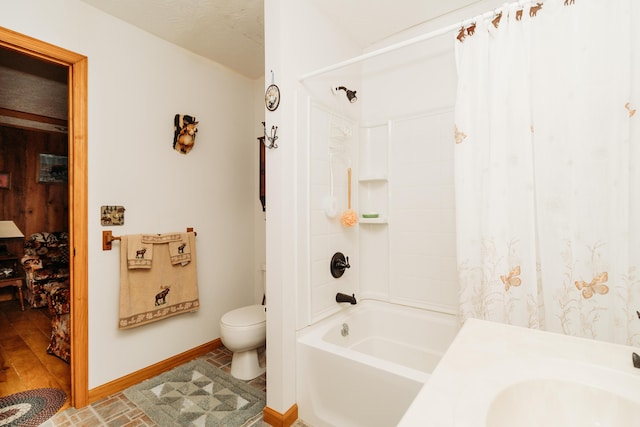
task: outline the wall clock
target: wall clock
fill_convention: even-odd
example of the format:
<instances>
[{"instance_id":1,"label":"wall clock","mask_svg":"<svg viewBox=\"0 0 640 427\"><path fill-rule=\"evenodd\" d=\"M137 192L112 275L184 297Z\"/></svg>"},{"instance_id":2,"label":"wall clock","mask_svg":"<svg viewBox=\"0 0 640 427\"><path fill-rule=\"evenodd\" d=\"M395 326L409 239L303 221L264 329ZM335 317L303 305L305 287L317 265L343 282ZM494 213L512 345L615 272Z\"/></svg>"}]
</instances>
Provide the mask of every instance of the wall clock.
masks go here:
<instances>
[{"instance_id":1,"label":"wall clock","mask_svg":"<svg viewBox=\"0 0 640 427\"><path fill-rule=\"evenodd\" d=\"M278 86L272 83L267 89L265 93L265 102L266 108L270 111L274 111L278 108L280 99L280 92Z\"/></svg>"}]
</instances>

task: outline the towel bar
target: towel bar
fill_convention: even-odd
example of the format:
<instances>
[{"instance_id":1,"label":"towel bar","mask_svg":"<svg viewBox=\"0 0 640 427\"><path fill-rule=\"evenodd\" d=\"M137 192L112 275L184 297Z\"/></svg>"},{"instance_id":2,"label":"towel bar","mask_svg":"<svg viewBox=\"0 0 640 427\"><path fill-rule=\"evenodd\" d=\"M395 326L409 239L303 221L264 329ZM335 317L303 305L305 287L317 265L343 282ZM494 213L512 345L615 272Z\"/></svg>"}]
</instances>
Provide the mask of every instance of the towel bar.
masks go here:
<instances>
[{"instance_id":1,"label":"towel bar","mask_svg":"<svg viewBox=\"0 0 640 427\"><path fill-rule=\"evenodd\" d=\"M112 250L112 242L116 240L121 240L121 236L113 236L112 231L110 230L103 230L102 235L102 250ZM192 227L189 227L185 230L188 232L193 232L197 237L197 235L196 231L195 233Z\"/></svg>"}]
</instances>

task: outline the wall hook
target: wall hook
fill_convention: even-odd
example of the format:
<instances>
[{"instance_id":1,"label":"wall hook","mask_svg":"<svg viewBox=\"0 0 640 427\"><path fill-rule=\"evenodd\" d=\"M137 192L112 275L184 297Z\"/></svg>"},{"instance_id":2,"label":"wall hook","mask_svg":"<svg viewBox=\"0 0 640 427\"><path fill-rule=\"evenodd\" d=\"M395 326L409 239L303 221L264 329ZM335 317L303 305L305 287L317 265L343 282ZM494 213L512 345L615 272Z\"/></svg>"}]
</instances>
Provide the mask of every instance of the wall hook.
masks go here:
<instances>
[{"instance_id":1,"label":"wall hook","mask_svg":"<svg viewBox=\"0 0 640 427\"><path fill-rule=\"evenodd\" d=\"M264 130L265 137L266 138L264 139L269 141L269 145L265 142L265 147L270 148L268 149L278 148L278 145L274 142L278 139L277 132L278 126L272 126L271 129L271 134L267 135L266 125L265 122L262 122Z\"/></svg>"}]
</instances>

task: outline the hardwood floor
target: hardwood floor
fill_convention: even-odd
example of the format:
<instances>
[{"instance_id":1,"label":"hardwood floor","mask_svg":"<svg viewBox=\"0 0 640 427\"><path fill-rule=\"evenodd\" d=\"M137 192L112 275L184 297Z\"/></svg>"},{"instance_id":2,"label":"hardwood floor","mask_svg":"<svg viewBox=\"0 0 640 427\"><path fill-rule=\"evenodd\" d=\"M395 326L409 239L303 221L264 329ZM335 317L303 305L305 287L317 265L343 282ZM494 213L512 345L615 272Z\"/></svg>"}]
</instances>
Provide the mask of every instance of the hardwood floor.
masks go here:
<instances>
[{"instance_id":1,"label":"hardwood floor","mask_svg":"<svg viewBox=\"0 0 640 427\"><path fill-rule=\"evenodd\" d=\"M5 363L5 381L0 381L0 397L15 393L40 388L57 388L63 390L67 395L67 401L62 409L70 406L71 383L70 378L70 365L55 356L49 354L45 351L49 343L51 327L49 314L47 308L34 309L27 306L23 312L17 299L0 302L0 351Z\"/></svg>"}]
</instances>

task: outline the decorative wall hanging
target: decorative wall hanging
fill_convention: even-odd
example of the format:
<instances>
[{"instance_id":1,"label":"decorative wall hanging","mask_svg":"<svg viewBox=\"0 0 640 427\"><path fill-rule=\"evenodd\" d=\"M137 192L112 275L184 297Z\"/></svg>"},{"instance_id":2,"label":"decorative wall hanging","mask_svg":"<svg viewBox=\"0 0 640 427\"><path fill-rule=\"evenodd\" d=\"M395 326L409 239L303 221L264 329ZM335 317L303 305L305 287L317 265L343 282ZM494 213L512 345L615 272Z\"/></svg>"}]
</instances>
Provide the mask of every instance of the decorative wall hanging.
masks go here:
<instances>
[{"instance_id":1,"label":"decorative wall hanging","mask_svg":"<svg viewBox=\"0 0 640 427\"><path fill-rule=\"evenodd\" d=\"M39 154L38 177L38 183L66 183L68 180L68 160L67 156L54 155L50 154Z\"/></svg>"},{"instance_id":2,"label":"decorative wall hanging","mask_svg":"<svg viewBox=\"0 0 640 427\"><path fill-rule=\"evenodd\" d=\"M270 111L274 111L278 108L280 99L280 92L278 86L272 83L267 89L265 93L265 102L266 108Z\"/></svg>"},{"instance_id":3,"label":"decorative wall hanging","mask_svg":"<svg viewBox=\"0 0 640 427\"><path fill-rule=\"evenodd\" d=\"M266 108L270 111L274 111L278 108L280 100L280 91L278 87L274 82L274 74L271 70L272 81L270 86L266 89L265 96L265 102Z\"/></svg>"},{"instance_id":4,"label":"decorative wall hanging","mask_svg":"<svg viewBox=\"0 0 640 427\"><path fill-rule=\"evenodd\" d=\"M124 218L125 208L122 206L101 206L100 210L101 214L101 225L106 226L120 225L124 225Z\"/></svg>"},{"instance_id":5,"label":"decorative wall hanging","mask_svg":"<svg viewBox=\"0 0 640 427\"><path fill-rule=\"evenodd\" d=\"M264 139L263 140L264 143L266 147L270 149L274 148L278 148L278 145L274 142L278 139L277 132L278 127L276 126L272 126L270 135L267 135L265 122L262 122L264 130L265 137L269 142L269 144L266 143Z\"/></svg>"},{"instance_id":6,"label":"decorative wall hanging","mask_svg":"<svg viewBox=\"0 0 640 427\"><path fill-rule=\"evenodd\" d=\"M197 122L195 117L190 115L184 115L176 114L174 120L174 135L173 148L181 154L186 154L190 152L194 145L197 131L197 126L199 122Z\"/></svg>"}]
</instances>

